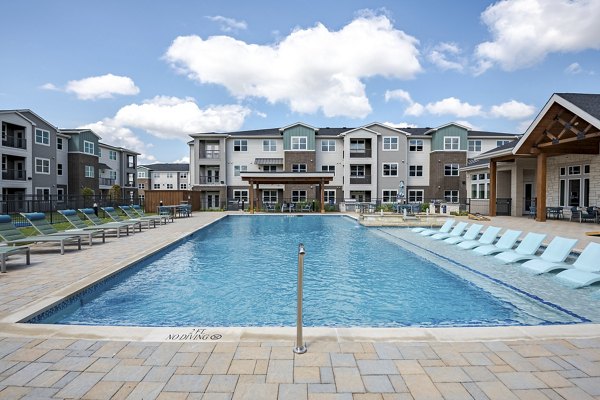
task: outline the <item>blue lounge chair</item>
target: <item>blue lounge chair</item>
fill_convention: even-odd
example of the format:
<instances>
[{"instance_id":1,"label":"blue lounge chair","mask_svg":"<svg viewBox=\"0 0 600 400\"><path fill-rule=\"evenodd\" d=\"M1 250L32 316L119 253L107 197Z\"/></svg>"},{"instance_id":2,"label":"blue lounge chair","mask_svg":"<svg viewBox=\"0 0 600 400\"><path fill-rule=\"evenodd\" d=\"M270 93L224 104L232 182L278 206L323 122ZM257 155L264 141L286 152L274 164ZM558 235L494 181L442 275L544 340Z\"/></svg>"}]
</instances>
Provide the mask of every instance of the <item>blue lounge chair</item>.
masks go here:
<instances>
[{"instance_id":1,"label":"blue lounge chair","mask_svg":"<svg viewBox=\"0 0 600 400\"><path fill-rule=\"evenodd\" d=\"M484 255L489 255L499 253L508 250L512 249L522 232L515 230L507 230L500 238L497 243L488 245L480 246L473 249L473 251L479 254Z\"/></svg>"},{"instance_id":2,"label":"blue lounge chair","mask_svg":"<svg viewBox=\"0 0 600 400\"><path fill-rule=\"evenodd\" d=\"M532 233L530 231L514 250L507 250L495 255L495 259L499 260L503 263L509 263L534 258L536 253L537 252L546 236L546 234Z\"/></svg>"},{"instance_id":3,"label":"blue lounge chair","mask_svg":"<svg viewBox=\"0 0 600 400\"><path fill-rule=\"evenodd\" d=\"M454 219L447 219L443 225L438 229L426 229L419 232L418 233L423 236L429 236L433 235L437 233L449 233L455 221Z\"/></svg>"},{"instance_id":4,"label":"blue lounge chair","mask_svg":"<svg viewBox=\"0 0 600 400\"><path fill-rule=\"evenodd\" d=\"M95 225L91 226L88 225L81 219L79 217L76 210L58 210L59 213L65 217L65 218L74 228L82 230L103 231L106 233L112 232L116 233L117 238L119 238L121 233L122 228L125 228L125 232L128 236L129 233L127 227L119 226L109 227L111 226L99 226Z\"/></svg>"},{"instance_id":5,"label":"blue lounge chair","mask_svg":"<svg viewBox=\"0 0 600 400\"><path fill-rule=\"evenodd\" d=\"M600 244L594 242L590 242L577 258L573 264L569 264L562 262L550 262L540 259L536 259L528 261L520 265L523 267L529 272L536 274L540 274L560 270L564 270L573 268L577 268L581 270L593 270L593 266L600 263Z\"/></svg>"},{"instance_id":6,"label":"blue lounge chair","mask_svg":"<svg viewBox=\"0 0 600 400\"><path fill-rule=\"evenodd\" d=\"M30 224L36 231L43 235L50 236L78 236L88 239L88 244L92 246L94 237L101 237L104 244L105 242L105 232L96 230L73 229L68 231L59 231L48 222L44 213L38 213L20 213Z\"/></svg>"},{"instance_id":7,"label":"blue lounge chair","mask_svg":"<svg viewBox=\"0 0 600 400\"><path fill-rule=\"evenodd\" d=\"M13 245L35 243L56 243L60 244L61 254L64 254L64 246L67 244L77 244L80 251L81 249L81 237L76 235L68 236L50 236L44 235L30 236L26 236L18 229L13 224L10 215L0 215L0 237L9 245Z\"/></svg>"},{"instance_id":8,"label":"blue lounge chair","mask_svg":"<svg viewBox=\"0 0 600 400\"><path fill-rule=\"evenodd\" d=\"M478 240L469 240L458 243L457 247L461 249L473 249L473 248L485 245L491 245L496 241L498 234L501 230L501 227L489 226Z\"/></svg>"},{"instance_id":9,"label":"blue lounge chair","mask_svg":"<svg viewBox=\"0 0 600 400\"><path fill-rule=\"evenodd\" d=\"M483 226L482 224L472 224L467 230L464 235L460 236L450 237L444 239L444 242L451 244L456 244L465 241L471 240L475 240L478 236Z\"/></svg>"},{"instance_id":10,"label":"blue lounge chair","mask_svg":"<svg viewBox=\"0 0 600 400\"><path fill-rule=\"evenodd\" d=\"M566 283L570 286L576 288L587 286L600 281L600 244L596 243L590 243L578 258L574 264L572 269L568 269L557 274L556 278Z\"/></svg>"},{"instance_id":11,"label":"blue lounge chair","mask_svg":"<svg viewBox=\"0 0 600 400\"><path fill-rule=\"evenodd\" d=\"M435 240L439 240L451 237L458 237L462 235L466 228L468 224L467 222L458 222L449 233L437 233L431 236L431 239Z\"/></svg>"},{"instance_id":12,"label":"blue lounge chair","mask_svg":"<svg viewBox=\"0 0 600 400\"><path fill-rule=\"evenodd\" d=\"M27 246L2 246L0 249L0 258L1 262L0 271L5 274L6 270L6 262L9 256L25 253L26 257L26 264L30 266L30 248Z\"/></svg>"}]
</instances>

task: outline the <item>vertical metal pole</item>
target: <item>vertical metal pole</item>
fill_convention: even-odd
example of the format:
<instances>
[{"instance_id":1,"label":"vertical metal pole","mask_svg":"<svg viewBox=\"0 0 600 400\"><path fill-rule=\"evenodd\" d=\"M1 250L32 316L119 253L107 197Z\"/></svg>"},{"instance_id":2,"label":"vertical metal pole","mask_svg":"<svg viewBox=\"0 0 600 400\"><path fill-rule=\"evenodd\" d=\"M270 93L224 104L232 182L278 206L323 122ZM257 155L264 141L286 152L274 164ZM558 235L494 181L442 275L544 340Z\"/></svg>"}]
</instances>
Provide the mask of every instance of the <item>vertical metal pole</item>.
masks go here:
<instances>
[{"instance_id":1,"label":"vertical metal pole","mask_svg":"<svg viewBox=\"0 0 600 400\"><path fill-rule=\"evenodd\" d=\"M298 250L298 276L297 299L297 332L296 347L292 350L297 354L302 354L307 352L307 348L303 342L302 332L303 326L302 308L303 294L303 261L305 253L304 245L300 242Z\"/></svg>"}]
</instances>

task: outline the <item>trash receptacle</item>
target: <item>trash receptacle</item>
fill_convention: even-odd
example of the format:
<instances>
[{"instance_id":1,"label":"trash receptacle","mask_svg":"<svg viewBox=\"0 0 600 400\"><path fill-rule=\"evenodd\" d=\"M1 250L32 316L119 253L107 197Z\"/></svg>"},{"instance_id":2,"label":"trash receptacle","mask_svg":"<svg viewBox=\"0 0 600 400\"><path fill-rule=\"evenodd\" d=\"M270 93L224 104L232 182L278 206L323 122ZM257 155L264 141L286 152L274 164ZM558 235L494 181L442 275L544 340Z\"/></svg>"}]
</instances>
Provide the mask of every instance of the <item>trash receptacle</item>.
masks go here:
<instances>
[{"instance_id":1,"label":"trash receptacle","mask_svg":"<svg viewBox=\"0 0 600 400\"><path fill-rule=\"evenodd\" d=\"M446 214L447 206L446 204L442 204L441 207L441 212L442 214Z\"/></svg>"},{"instance_id":2,"label":"trash receptacle","mask_svg":"<svg viewBox=\"0 0 600 400\"><path fill-rule=\"evenodd\" d=\"M96 203L93 204L93 209L96 216L98 216L98 204Z\"/></svg>"}]
</instances>

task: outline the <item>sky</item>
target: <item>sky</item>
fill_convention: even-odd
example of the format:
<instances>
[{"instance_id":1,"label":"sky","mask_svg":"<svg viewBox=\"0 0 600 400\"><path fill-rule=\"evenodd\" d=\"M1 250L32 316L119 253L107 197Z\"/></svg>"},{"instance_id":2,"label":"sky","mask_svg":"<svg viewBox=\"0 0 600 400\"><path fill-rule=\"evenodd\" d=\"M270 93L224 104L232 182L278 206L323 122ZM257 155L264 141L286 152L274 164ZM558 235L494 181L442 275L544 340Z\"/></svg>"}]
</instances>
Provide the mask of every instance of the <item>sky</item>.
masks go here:
<instances>
[{"instance_id":1,"label":"sky","mask_svg":"<svg viewBox=\"0 0 600 400\"><path fill-rule=\"evenodd\" d=\"M59 128L91 128L107 143L140 152L139 164L189 161L189 134L283 127L299 121L317 127L360 127L376 121L399 127L437 127L453 121L476 130L522 134L554 92L600 93L600 0L506 0L502 1L392 0L310 0L291 2L280 0L205 0L143 1L18 0L4 3L0 31L0 109L30 109Z\"/></svg>"}]
</instances>

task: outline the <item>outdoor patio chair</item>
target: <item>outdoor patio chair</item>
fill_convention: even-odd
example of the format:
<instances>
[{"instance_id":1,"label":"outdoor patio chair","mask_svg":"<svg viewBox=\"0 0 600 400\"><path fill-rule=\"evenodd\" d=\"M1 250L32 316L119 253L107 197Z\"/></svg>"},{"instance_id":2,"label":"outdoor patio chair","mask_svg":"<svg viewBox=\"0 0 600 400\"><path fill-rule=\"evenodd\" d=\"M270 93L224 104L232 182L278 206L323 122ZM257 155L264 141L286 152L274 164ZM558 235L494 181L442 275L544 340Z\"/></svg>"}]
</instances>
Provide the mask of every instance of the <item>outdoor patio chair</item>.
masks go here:
<instances>
[{"instance_id":1,"label":"outdoor patio chair","mask_svg":"<svg viewBox=\"0 0 600 400\"><path fill-rule=\"evenodd\" d=\"M6 270L6 262L9 256L20 254L26 254L26 264L30 266L30 248L27 246L0 246L0 256L1 264L0 271L5 274Z\"/></svg>"},{"instance_id":2,"label":"outdoor patio chair","mask_svg":"<svg viewBox=\"0 0 600 400\"><path fill-rule=\"evenodd\" d=\"M546 236L546 234L532 233L530 231L514 250L507 250L495 255L495 258L499 260L504 264L534 258L536 253L537 252Z\"/></svg>"},{"instance_id":3,"label":"outdoor patio chair","mask_svg":"<svg viewBox=\"0 0 600 400\"><path fill-rule=\"evenodd\" d=\"M156 227L156 221L145 220L137 219L122 219L121 217L114 208L115 207L101 207L101 208L105 213L111 219L115 222L136 222L141 224L142 226L145 225L145 227L149 229L152 223L153 226Z\"/></svg>"},{"instance_id":4,"label":"outdoor patio chair","mask_svg":"<svg viewBox=\"0 0 600 400\"><path fill-rule=\"evenodd\" d=\"M434 240L439 240L451 237L458 237L462 235L466 228L468 224L467 222L458 222L452 229L450 232L446 233L442 233L442 232L434 234L430 238Z\"/></svg>"},{"instance_id":5,"label":"outdoor patio chair","mask_svg":"<svg viewBox=\"0 0 600 400\"><path fill-rule=\"evenodd\" d=\"M126 228L128 232L130 226L132 229L132 234L135 233L135 228L136 226L141 233L141 222L124 222L126 221L118 222L108 222L106 223L99 218L96 214L95 210L91 208L78 209L91 223L97 226L109 228Z\"/></svg>"},{"instance_id":6,"label":"outdoor patio chair","mask_svg":"<svg viewBox=\"0 0 600 400\"><path fill-rule=\"evenodd\" d=\"M587 207L584 211L576 207L572 207L571 212L570 221L583 222L597 222L597 210L594 209L594 207Z\"/></svg>"},{"instance_id":7,"label":"outdoor patio chair","mask_svg":"<svg viewBox=\"0 0 600 400\"><path fill-rule=\"evenodd\" d=\"M561 270L569 270L575 268L584 271L592 272L598 269L600 257L600 243L591 242L586 247L578 256L573 264L568 264L564 262L546 262L545 260L537 259L527 261L520 266L523 267L529 272L536 274L541 274Z\"/></svg>"},{"instance_id":8,"label":"outdoor patio chair","mask_svg":"<svg viewBox=\"0 0 600 400\"><path fill-rule=\"evenodd\" d=\"M301 212L312 212L312 205L311 203L307 203L303 205L301 209Z\"/></svg>"},{"instance_id":9,"label":"outdoor patio chair","mask_svg":"<svg viewBox=\"0 0 600 400\"><path fill-rule=\"evenodd\" d=\"M140 217L146 217L145 211L143 209L140 205L135 205L131 206L132 211ZM165 224L167 223L169 219L173 222L174 222L174 220L170 212L168 212L165 214L161 213L159 208L159 213L156 215L159 217L163 220Z\"/></svg>"},{"instance_id":10,"label":"outdoor patio chair","mask_svg":"<svg viewBox=\"0 0 600 400\"><path fill-rule=\"evenodd\" d=\"M561 272L556 275L556 278L567 283L572 287L577 288L587 286L600 281L600 243L591 242L588 245L573 264L573 268Z\"/></svg>"},{"instance_id":11,"label":"outdoor patio chair","mask_svg":"<svg viewBox=\"0 0 600 400\"><path fill-rule=\"evenodd\" d=\"M433 235L437 233L449 233L455 221L454 219L447 219L443 225L438 229L425 229L421 231L417 232L421 235L424 236L429 236Z\"/></svg>"},{"instance_id":12,"label":"outdoor patio chair","mask_svg":"<svg viewBox=\"0 0 600 400\"><path fill-rule=\"evenodd\" d=\"M473 251L479 254L484 255L490 255L502 252L508 250L512 249L522 232L515 230L506 230L500 238L497 243L488 245L480 246L473 249Z\"/></svg>"},{"instance_id":13,"label":"outdoor patio chair","mask_svg":"<svg viewBox=\"0 0 600 400\"><path fill-rule=\"evenodd\" d=\"M473 249L473 248L485 245L491 245L496 241L498 234L501 230L501 227L489 226L484 232L481 237L477 240L469 240L458 243L457 247L461 249Z\"/></svg>"},{"instance_id":14,"label":"outdoor patio chair","mask_svg":"<svg viewBox=\"0 0 600 400\"><path fill-rule=\"evenodd\" d=\"M81 219L79 217L76 210L58 210L59 213L64 216L67 221L73 226L78 229L87 230L104 231L105 233L114 232L119 239L121 231L124 227L127 235L129 234L129 230L125 225L125 227L120 225L116 226L105 226L95 225L89 226Z\"/></svg>"},{"instance_id":15,"label":"outdoor patio chair","mask_svg":"<svg viewBox=\"0 0 600 400\"><path fill-rule=\"evenodd\" d=\"M50 236L44 235L30 236L26 236L18 229L14 225L10 216L8 215L0 215L0 237L9 245L13 245L33 243L56 243L60 244L61 255L64 254L64 248L65 244L77 244L80 251L81 249L81 237L76 235L66 236Z\"/></svg>"},{"instance_id":16,"label":"outdoor patio chair","mask_svg":"<svg viewBox=\"0 0 600 400\"><path fill-rule=\"evenodd\" d=\"M456 244L461 242L470 240L474 240L478 237L480 232L483 227L483 224L472 224L467 230L464 235L460 236L448 237L443 241L450 244Z\"/></svg>"},{"instance_id":17,"label":"outdoor patio chair","mask_svg":"<svg viewBox=\"0 0 600 400\"><path fill-rule=\"evenodd\" d=\"M104 244L105 242L105 231L93 230L74 229L67 231L58 231L55 227L50 224L46 218L45 213L37 212L35 213L20 213L30 224L36 231L43 235L50 236L71 236L75 235L84 238L88 238L88 245L93 246L93 237L101 237Z\"/></svg>"},{"instance_id":18,"label":"outdoor patio chair","mask_svg":"<svg viewBox=\"0 0 600 400\"><path fill-rule=\"evenodd\" d=\"M156 226L156 222L158 222L160 226L164 218L161 216L139 216L138 213L134 212L132 207L125 205L123 205L118 207L130 220L132 220L153 221Z\"/></svg>"},{"instance_id":19,"label":"outdoor patio chair","mask_svg":"<svg viewBox=\"0 0 600 400\"><path fill-rule=\"evenodd\" d=\"M265 209L265 211L269 212L273 212L275 211L275 207L273 203L264 203Z\"/></svg>"}]
</instances>

